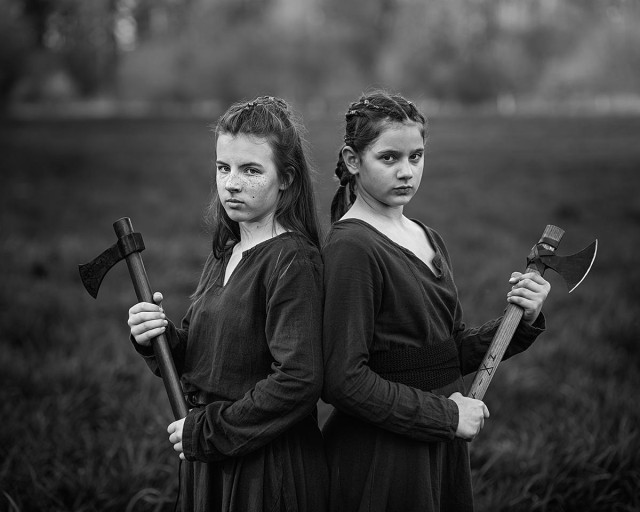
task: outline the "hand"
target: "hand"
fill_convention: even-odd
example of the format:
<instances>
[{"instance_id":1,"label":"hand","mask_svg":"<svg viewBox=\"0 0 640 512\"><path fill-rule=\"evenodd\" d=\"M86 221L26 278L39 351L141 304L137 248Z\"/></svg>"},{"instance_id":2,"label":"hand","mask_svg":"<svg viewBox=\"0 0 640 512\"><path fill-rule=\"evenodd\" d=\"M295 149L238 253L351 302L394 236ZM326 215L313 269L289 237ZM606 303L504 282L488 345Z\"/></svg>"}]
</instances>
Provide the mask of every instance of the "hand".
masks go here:
<instances>
[{"instance_id":1,"label":"hand","mask_svg":"<svg viewBox=\"0 0 640 512\"><path fill-rule=\"evenodd\" d=\"M130 308L129 313L128 325L130 326L131 333L137 343L144 346L149 346L151 340L164 332L168 324L161 304L163 297L161 293L157 292L153 295L154 304L143 302L137 304Z\"/></svg>"},{"instance_id":2,"label":"hand","mask_svg":"<svg viewBox=\"0 0 640 512\"><path fill-rule=\"evenodd\" d=\"M456 436L469 441L473 440L477 436L484 425L485 418L489 418L489 410L482 401L467 397L464 397L460 392L455 392L448 398L455 402L458 407L459 415L458 426L456 432Z\"/></svg>"},{"instance_id":3,"label":"hand","mask_svg":"<svg viewBox=\"0 0 640 512\"><path fill-rule=\"evenodd\" d=\"M543 278L540 274L533 272L523 274L519 272L513 272L509 281L513 285L511 290L507 295L507 302L518 305L524 309L523 320L530 324L535 322L550 291L551 287L550 283Z\"/></svg>"},{"instance_id":4,"label":"hand","mask_svg":"<svg viewBox=\"0 0 640 512\"><path fill-rule=\"evenodd\" d=\"M167 430L170 435L169 440L173 445L174 450L178 452L180 459L185 460L182 443L183 427L186 418L183 418L174 422L169 425Z\"/></svg>"}]
</instances>

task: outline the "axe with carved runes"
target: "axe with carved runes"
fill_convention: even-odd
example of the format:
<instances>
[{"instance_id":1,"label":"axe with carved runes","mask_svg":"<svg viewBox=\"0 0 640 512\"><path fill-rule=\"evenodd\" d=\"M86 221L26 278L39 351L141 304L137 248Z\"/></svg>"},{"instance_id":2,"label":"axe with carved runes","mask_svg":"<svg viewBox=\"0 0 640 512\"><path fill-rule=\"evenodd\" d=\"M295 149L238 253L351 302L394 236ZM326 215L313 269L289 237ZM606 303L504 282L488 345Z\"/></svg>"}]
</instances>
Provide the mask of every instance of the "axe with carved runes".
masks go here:
<instances>
[{"instance_id":1,"label":"axe with carved runes","mask_svg":"<svg viewBox=\"0 0 640 512\"><path fill-rule=\"evenodd\" d=\"M116 243L90 262L79 266L79 270L82 281L88 293L96 299L101 282L109 269L121 260L125 258L138 300L153 303L152 293L140 253L145 247L140 233L133 232L133 228L129 218L125 217L116 221L113 226L118 239ZM151 341L154 352L169 399L175 420L183 418L189 413L165 334L161 334Z\"/></svg>"},{"instance_id":2,"label":"axe with carved runes","mask_svg":"<svg viewBox=\"0 0 640 512\"><path fill-rule=\"evenodd\" d=\"M588 273L595 259L597 250L597 240L581 251L573 255L567 256L555 256L555 251L564 233L562 229L552 225L547 225L539 242L532 248L527 260L527 268L525 273L534 272L542 275L547 268L554 270L564 279L570 293L582 282ZM482 400L489 385L523 315L523 309L519 306L509 303L506 309L505 314L485 356L477 371L469 392L468 396L475 399Z\"/></svg>"}]
</instances>

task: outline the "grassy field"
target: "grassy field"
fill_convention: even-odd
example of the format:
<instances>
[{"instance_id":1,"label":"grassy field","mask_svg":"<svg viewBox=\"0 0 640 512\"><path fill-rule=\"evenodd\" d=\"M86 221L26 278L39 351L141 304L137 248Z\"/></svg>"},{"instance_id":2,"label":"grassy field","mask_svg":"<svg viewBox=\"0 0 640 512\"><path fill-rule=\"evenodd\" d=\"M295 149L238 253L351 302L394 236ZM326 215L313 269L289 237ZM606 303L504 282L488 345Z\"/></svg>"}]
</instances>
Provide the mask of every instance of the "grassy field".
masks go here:
<instances>
[{"instance_id":1,"label":"grassy field","mask_svg":"<svg viewBox=\"0 0 640 512\"><path fill-rule=\"evenodd\" d=\"M145 263L153 287L164 292L166 312L177 321L184 311L209 245L202 221L211 181L212 140L207 125L212 120L0 121L0 348L0 510L146 511L171 510L178 485L177 460L164 434L171 415L161 382L151 375L128 343L127 310L135 300L125 264L114 268L104 281L97 302L84 292L76 266L89 260L115 241L111 223L127 215L146 240ZM528 352L502 365L485 399L492 416L470 449L478 511L631 511L640 509L640 408L636 405L640 384L639 299L640 269L635 259L640 246L640 118L505 118L467 117L432 118L423 187L407 212L437 229L448 243L468 324L476 324L502 313L510 271L524 269L526 256L548 223L567 230L558 254L572 254L598 237L600 244L598 259L587 280L570 296L557 276L547 275L554 288L545 308L549 329ZM317 192L324 225L335 184L331 180L341 128L338 114L331 119L306 119L318 171Z\"/></svg>"}]
</instances>

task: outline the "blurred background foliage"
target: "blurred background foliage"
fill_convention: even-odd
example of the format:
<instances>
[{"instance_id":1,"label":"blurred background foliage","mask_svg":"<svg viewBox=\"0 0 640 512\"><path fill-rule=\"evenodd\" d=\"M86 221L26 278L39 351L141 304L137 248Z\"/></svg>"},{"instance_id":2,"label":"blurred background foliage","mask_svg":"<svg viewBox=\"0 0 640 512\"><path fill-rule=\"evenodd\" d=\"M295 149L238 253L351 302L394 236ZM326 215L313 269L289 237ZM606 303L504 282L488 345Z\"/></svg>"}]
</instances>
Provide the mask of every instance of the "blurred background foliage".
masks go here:
<instances>
[{"instance_id":1,"label":"blurred background foliage","mask_svg":"<svg viewBox=\"0 0 640 512\"><path fill-rule=\"evenodd\" d=\"M0 0L0 104L4 106L71 100L101 99L134 106L140 101L173 103L216 102L220 104L272 90L293 101L325 107L333 101L341 104L371 84L385 86L424 101L468 105L491 104L505 111L541 102L600 98L604 103L634 97L640 89L640 2L634 0L133 0Z\"/></svg>"}]
</instances>

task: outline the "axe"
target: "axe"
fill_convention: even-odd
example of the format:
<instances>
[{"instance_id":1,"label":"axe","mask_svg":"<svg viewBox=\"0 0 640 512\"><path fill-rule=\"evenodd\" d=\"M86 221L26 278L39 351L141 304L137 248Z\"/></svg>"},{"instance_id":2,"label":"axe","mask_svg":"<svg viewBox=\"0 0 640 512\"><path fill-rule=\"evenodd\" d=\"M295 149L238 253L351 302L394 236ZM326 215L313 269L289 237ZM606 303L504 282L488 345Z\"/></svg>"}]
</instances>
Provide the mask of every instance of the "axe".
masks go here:
<instances>
[{"instance_id":1,"label":"axe","mask_svg":"<svg viewBox=\"0 0 640 512\"><path fill-rule=\"evenodd\" d=\"M79 270L82 281L86 289L92 297L96 298L102 281L107 272L122 259L126 259L127 264L138 300L153 303L153 299L150 286L140 253L145 247L140 233L133 232L133 228L129 218L123 217L115 222L113 226L118 239L116 243L90 262L79 266ZM175 419L182 419L189 413L166 336L162 333L151 341L154 352L166 390Z\"/></svg>"},{"instance_id":2,"label":"axe","mask_svg":"<svg viewBox=\"0 0 640 512\"><path fill-rule=\"evenodd\" d=\"M538 243L534 245L527 259L527 268L525 273L534 272L543 275L547 268L554 270L564 279L570 293L578 287L590 270L596 256L597 248L597 240L584 249L577 253L569 256L557 256L555 252L564 233L561 228L551 225L547 225ZM504 316L496 332L487 352L476 373L470 388L468 396L475 399L482 400L486 391L523 315L523 309L519 306L509 303Z\"/></svg>"}]
</instances>

